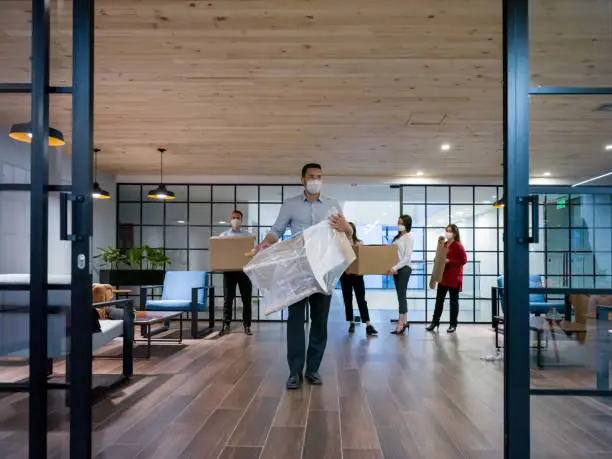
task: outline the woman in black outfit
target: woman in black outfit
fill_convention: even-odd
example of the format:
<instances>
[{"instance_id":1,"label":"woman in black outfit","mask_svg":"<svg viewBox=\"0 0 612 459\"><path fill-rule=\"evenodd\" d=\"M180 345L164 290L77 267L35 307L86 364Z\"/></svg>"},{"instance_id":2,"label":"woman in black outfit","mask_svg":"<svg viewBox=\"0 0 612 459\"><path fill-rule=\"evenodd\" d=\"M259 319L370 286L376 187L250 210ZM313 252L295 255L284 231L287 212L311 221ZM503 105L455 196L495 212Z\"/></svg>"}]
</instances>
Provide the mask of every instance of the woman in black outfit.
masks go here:
<instances>
[{"instance_id":1,"label":"woman in black outfit","mask_svg":"<svg viewBox=\"0 0 612 459\"><path fill-rule=\"evenodd\" d=\"M346 320L350 322L349 329L349 333L355 332L355 326L353 312L353 290L354 290L361 317L361 321L367 325L366 330L366 335L377 335L377 330L371 325L367 303L365 297L365 287L363 275L350 274L344 273L340 279L345 306ZM359 245L363 243L357 237L355 223L349 222L353 230L352 241L352 245Z\"/></svg>"}]
</instances>

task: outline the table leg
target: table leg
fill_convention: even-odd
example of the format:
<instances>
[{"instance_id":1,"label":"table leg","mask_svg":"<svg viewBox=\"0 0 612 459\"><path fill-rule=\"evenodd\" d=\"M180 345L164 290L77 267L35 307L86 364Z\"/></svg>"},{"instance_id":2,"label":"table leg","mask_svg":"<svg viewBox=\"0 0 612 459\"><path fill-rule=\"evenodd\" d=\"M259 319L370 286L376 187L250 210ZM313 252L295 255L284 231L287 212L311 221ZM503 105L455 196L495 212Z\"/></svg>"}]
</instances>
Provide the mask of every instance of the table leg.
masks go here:
<instances>
[{"instance_id":1,"label":"table leg","mask_svg":"<svg viewBox=\"0 0 612 459\"><path fill-rule=\"evenodd\" d=\"M151 355L151 325L148 325L147 330L147 359L150 359Z\"/></svg>"},{"instance_id":2,"label":"table leg","mask_svg":"<svg viewBox=\"0 0 612 459\"><path fill-rule=\"evenodd\" d=\"M179 343L182 343L183 335L183 320L182 318L183 314L182 312L179 316L179 326L180 324L179 333Z\"/></svg>"}]
</instances>

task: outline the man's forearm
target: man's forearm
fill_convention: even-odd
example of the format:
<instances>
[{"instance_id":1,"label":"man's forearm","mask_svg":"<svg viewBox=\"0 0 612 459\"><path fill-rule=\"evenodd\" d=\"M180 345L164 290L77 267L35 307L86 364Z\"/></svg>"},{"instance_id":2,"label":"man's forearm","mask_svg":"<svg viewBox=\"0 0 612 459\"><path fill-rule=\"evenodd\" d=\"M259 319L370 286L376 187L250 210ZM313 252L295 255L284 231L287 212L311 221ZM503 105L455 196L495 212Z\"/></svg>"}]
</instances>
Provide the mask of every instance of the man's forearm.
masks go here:
<instances>
[{"instance_id":1,"label":"man's forearm","mask_svg":"<svg viewBox=\"0 0 612 459\"><path fill-rule=\"evenodd\" d=\"M278 238L272 233L268 233L265 237L263 242L269 245L271 245L277 242L278 240Z\"/></svg>"}]
</instances>

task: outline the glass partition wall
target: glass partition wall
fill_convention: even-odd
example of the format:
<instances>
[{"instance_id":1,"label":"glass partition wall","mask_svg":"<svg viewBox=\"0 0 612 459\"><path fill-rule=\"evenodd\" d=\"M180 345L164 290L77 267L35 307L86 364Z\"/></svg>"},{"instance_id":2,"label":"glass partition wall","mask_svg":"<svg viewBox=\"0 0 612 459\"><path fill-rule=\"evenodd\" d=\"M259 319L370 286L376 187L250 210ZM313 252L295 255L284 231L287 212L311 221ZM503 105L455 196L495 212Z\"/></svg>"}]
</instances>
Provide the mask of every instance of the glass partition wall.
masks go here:
<instances>
[{"instance_id":1,"label":"glass partition wall","mask_svg":"<svg viewBox=\"0 0 612 459\"><path fill-rule=\"evenodd\" d=\"M348 219L356 224L359 237L367 244L389 244L396 233L398 215L405 213L412 215L415 246L413 258L413 275L410 281L408 296L410 321L425 322L431 318L435 301L435 291L428 289L428 279L432 268L437 238L451 221L459 226L468 257L460 308L460 321L470 323L491 323L491 290L503 264L501 214L492 204L503 194L497 186L425 186L407 185L396 187L385 185L329 185L325 186L326 194L339 200ZM172 263L165 269L178 270L208 270L208 241L210 236L219 235L228 228L228 220L233 209L243 211L245 228L262 241L274 222L283 200L302 192L301 185L213 184L175 184L167 186L177 195L172 202L160 202L147 198L147 192L155 184L135 184L121 183L117 190L117 247L124 249L146 245L165 249ZM370 308L385 319L397 316L397 303L392 276L366 276L367 297ZM283 313L265 317L259 306L258 293L254 291L253 320L285 320ZM222 275L213 274L217 307L222 304ZM341 294L338 289L332 308L332 317L343 318ZM242 318L242 305L238 297L235 317ZM219 306L216 314L219 318L222 310ZM133 295L138 295L138 288L133 288ZM449 317L446 310L443 319Z\"/></svg>"}]
</instances>

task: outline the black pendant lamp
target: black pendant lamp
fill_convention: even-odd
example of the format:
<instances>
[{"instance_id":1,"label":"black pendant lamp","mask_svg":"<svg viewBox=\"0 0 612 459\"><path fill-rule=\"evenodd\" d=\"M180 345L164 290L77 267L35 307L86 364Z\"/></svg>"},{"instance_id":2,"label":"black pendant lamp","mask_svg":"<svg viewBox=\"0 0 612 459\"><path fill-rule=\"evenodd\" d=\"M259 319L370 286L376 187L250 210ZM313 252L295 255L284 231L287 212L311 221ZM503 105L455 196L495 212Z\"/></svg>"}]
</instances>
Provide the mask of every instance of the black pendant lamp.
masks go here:
<instances>
[{"instance_id":1,"label":"black pendant lamp","mask_svg":"<svg viewBox=\"0 0 612 459\"><path fill-rule=\"evenodd\" d=\"M163 155L166 149L162 148L158 148L160 155L160 183L158 187L148 192L147 197L152 199L163 200L171 200L175 199L175 194L171 191L167 189L163 182Z\"/></svg>"},{"instance_id":2,"label":"black pendant lamp","mask_svg":"<svg viewBox=\"0 0 612 459\"><path fill-rule=\"evenodd\" d=\"M27 143L31 143L32 135L32 122L27 123L17 123L12 126L9 133L9 137L17 141ZM65 145L65 141L62 132L49 126L49 133L48 142L49 146L56 147Z\"/></svg>"},{"instance_id":3,"label":"black pendant lamp","mask_svg":"<svg viewBox=\"0 0 612 459\"><path fill-rule=\"evenodd\" d=\"M97 181L97 155L100 149L96 148L94 150L94 181L92 193L92 197L95 199L110 199L110 193L107 191L101 188L100 184Z\"/></svg>"}]
</instances>

